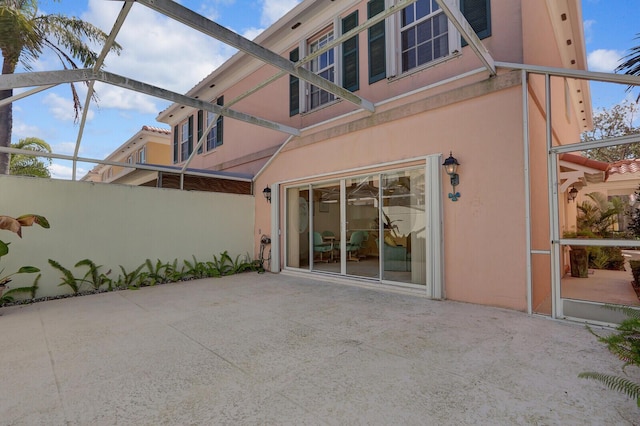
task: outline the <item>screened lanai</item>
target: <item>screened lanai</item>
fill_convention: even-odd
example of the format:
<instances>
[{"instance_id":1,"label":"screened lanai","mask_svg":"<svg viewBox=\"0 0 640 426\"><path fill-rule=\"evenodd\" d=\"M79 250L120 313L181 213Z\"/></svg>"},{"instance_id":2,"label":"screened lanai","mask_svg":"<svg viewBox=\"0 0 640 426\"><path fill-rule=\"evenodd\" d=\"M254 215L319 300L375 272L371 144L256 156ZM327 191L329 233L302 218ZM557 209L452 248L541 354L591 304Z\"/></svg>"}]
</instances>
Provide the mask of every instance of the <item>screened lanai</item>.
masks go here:
<instances>
[{"instance_id":1,"label":"screened lanai","mask_svg":"<svg viewBox=\"0 0 640 426\"><path fill-rule=\"evenodd\" d=\"M92 100L94 82L101 82L141 93L282 133L284 141L281 148L304 132L306 128L298 128L234 109L234 105L251 96L260 97L260 90L287 74L308 82L351 104L355 110L375 115L377 104L316 75L305 67L311 60L392 15L416 0L400 1L297 62L293 62L262 46L259 37L252 41L172 1L166 0L140 0L135 2L125 1L94 69L34 72L0 76L0 89L28 89L0 102L1 106L68 82L87 82L89 86L79 127L73 155L54 154L38 155L73 161L74 167L73 180L76 180L76 164L80 162L132 167L128 164L80 156L88 113ZM568 262L567 246L611 247L640 248L635 240L619 238L585 240L567 237L564 227L573 213L564 194L572 188L563 188L559 155L603 147L640 143L640 137L633 136L584 142L559 143L560 138L553 133L551 106L552 91L559 90L566 93L568 108L581 115L587 129L590 125L589 82L602 82L620 85L640 85L639 77L494 61L463 15L444 0L434 0L472 49L483 71L491 78L501 71L520 71L523 103L522 131L524 142L522 152L525 167L522 177L525 189L526 215L521 219L525 225L527 252L527 290L528 312L549 315L555 318L586 318L594 321L615 322L615 318L602 314L601 307L607 300L588 300L594 297L563 293L562 282ZM274 68L277 72L223 106L156 86L151 82L137 81L135 77L113 74L103 69L103 65L134 3L138 3L218 40ZM214 119L198 140L191 155L178 171L183 188L185 175L210 177L210 173L192 170L189 166L215 122ZM531 204L531 191L546 191L548 204L543 206ZM549 184L546 188L531 188L532 174L544 173ZM138 164L135 169L172 173L176 172L175 168ZM544 127L530 122L533 110L539 112ZM33 155L29 152L0 146L0 152ZM274 256L272 270L280 271L279 258ZM279 241L274 238L272 250L279 251ZM278 215L275 202L271 207L271 215ZM544 145L530 143L533 139L546 141ZM262 174L261 170L250 180L254 182ZM282 150L278 149L272 156L277 157ZM270 166L271 159L263 167Z\"/></svg>"}]
</instances>

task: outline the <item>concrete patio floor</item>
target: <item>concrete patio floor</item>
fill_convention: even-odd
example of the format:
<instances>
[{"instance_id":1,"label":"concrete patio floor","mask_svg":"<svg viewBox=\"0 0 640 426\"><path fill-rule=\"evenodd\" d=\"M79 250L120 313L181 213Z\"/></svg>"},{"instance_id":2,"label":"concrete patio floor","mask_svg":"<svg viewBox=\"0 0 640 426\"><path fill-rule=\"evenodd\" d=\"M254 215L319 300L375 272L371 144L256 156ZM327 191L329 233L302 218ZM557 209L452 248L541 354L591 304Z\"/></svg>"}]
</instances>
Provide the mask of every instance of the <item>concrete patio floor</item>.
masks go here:
<instances>
[{"instance_id":1,"label":"concrete patio floor","mask_svg":"<svg viewBox=\"0 0 640 426\"><path fill-rule=\"evenodd\" d=\"M248 273L220 279L211 279L1 308L3 366L0 370L0 425L82 425L345 424L498 425L531 424L540 425L639 424L640 411L632 400L593 381L576 377L585 370L621 375L621 363L581 325L558 322L513 311L446 301L432 301L422 297L286 275Z\"/></svg>"}]
</instances>

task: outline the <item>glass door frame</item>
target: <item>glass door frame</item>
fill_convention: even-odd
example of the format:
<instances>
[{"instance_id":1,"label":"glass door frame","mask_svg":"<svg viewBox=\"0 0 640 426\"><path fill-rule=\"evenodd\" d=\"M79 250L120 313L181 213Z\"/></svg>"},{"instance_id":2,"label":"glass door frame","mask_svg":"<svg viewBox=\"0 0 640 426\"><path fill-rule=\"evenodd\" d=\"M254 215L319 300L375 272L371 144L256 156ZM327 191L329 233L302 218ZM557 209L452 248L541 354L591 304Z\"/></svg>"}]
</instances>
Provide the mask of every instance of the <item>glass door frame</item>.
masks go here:
<instances>
[{"instance_id":1,"label":"glass door frame","mask_svg":"<svg viewBox=\"0 0 640 426\"><path fill-rule=\"evenodd\" d=\"M425 211L426 221L425 256L424 266L426 275L426 285L420 285L403 282L382 280L382 262L379 263L379 273L377 278L364 280L371 283L390 284L397 286L426 290L426 296L438 300L444 298L444 279L443 214L441 166L442 154L438 153L429 156L332 173L307 177L305 182L297 183L296 180L277 182L282 188L285 208L282 213L284 233L283 244L284 262L283 271L290 270L320 274L324 273L333 275L343 278L360 278L346 274L346 259L344 255L346 248L346 238L340 238L340 273L321 272L312 270L310 261L309 266L305 268L289 266L288 251L289 240L288 229L289 219L288 198L290 189L308 190L312 193L313 186L329 182L340 182L341 193L340 220L341 235L346 235L346 225L344 221L346 217L346 179L375 174L379 175L389 172L398 172L423 167L425 171L424 177L425 183ZM313 214L309 214L309 226L313 227ZM310 197L309 210L313 207L313 197ZM378 233L384 227L379 220ZM382 253L382 245L378 246L378 254ZM312 250L311 243L309 249Z\"/></svg>"}]
</instances>

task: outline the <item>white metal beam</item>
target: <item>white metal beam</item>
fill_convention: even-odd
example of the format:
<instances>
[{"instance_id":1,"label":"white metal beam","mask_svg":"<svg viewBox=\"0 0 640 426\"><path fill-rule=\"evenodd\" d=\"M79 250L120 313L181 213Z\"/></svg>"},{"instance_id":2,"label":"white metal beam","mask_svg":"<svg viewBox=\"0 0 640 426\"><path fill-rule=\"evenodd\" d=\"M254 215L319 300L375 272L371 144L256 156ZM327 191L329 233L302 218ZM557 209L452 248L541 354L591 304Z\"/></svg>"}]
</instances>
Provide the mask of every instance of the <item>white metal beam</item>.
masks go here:
<instances>
[{"instance_id":1,"label":"white metal beam","mask_svg":"<svg viewBox=\"0 0 640 426\"><path fill-rule=\"evenodd\" d=\"M494 64L498 67L507 68L514 70L524 70L530 73L539 74L549 74L553 77L564 77L611 83L616 83L640 86L640 77L631 75L610 73L579 70L560 68L503 62L498 61Z\"/></svg>"},{"instance_id":2,"label":"white metal beam","mask_svg":"<svg viewBox=\"0 0 640 426\"><path fill-rule=\"evenodd\" d=\"M57 86L54 84L46 86L38 87L34 88L13 96L0 100L0 107L21 99L25 98L32 95L48 89Z\"/></svg>"},{"instance_id":3,"label":"white metal beam","mask_svg":"<svg viewBox=\"0 0 640 426\"><path fill-rule=\"evenodd\" d=\"M96 61L93 68L95 72L101 69L105 59L115 42L115 39L125 20L133 4L134 3L125 3L122 8L103 47L101 52ZM74 152L74 159L72 169L72 180L76 181L77 163L75 159L78 155L88 114L90 103L94 95L94 89L95 79L89 83L88 91L86 95L85 102L79 127Z\"/></svg>"},{"instance_id":4,"label":"white metal beam","mask_svg":"<svg viewBox=\"0 0 640 426\"><path fill-rule=\"evenodd\" d=\"M494 60L473 29L460 10L454 7L450 7L446 0L435 0L447 17L460 33L477 56L488 70L492 76L496 75L496 66Z\"/></svg>"},{"instance_id":5,"label":"white metal beam","mask_svg":"<svg viewBox=\"0 0 640 426\"><path fill-rule=\"evenodd\" d=\"M274 52L261 46L175 2L168 0L136 0L137 2L146 6L173 19L238 49L270 65L280 69L371 112L374 112L374 106L372 102L364 99L304 68L296 68L293 63Z\"/></svg>"},{"instance_id":6,"label":"white metal beam","mask_svg":"<svg viewBox=\"0 0 640 426\"><path fill-rule=\"evenodd\" d=\"M0 90L4 89L20 87L42 86L80 81L87 81L96 80L187 106L208 111L252 124L289 134L298 136L301 130L292 127L237 111L154 86L135 80L104 71L96 71L89 69L80 69L78 70L71 70L36 72L4 75L0 75Z\"/></svg>"},{"instance_id":7,"label":"white metal beam","mask_svg":"<svg viewBox=\"0 0 640 426\"><path fill-rule=\"evenodd\" d=\"M72 161L75 159L79 162L115 166L126 168L164 172L175 174L181 174L205 177L247 182L252 182L252 179L248 177L247 178L223 174L207 173L189 170L182 171L178 168L174 168L167 166L162 166L138 163L134 164L113 161L102 159L97 159L86 157L76 157L69 155L12 148L0 146L0 153L21 154L33 157L39 157Z\"/></svg>"}]
</instances>

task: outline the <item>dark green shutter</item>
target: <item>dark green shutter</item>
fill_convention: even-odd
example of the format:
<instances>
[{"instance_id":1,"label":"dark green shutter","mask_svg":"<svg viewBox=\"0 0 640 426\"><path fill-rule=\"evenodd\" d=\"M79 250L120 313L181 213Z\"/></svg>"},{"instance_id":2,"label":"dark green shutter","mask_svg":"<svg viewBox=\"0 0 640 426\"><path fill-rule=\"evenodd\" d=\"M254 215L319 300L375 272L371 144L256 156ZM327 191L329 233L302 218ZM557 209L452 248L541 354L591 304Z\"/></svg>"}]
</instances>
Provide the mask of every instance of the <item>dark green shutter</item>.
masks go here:
<instances>
[{"instance_id":1,"label":"dark green shutter","mask_svg":"<svg viewBox=\"0 0 640 426\"><path fill-rule=\"evenodd\" d=\"M359 80L358 76L359 72L358 43L358 36L356 35L343 43L342 62L343 86L344 88L353 92L359 89ZM342 35L355 28L358 24L358 11L356 11L342 19Z\"/></svg>"},{"instance_id":2,"label":"dark green shutter","mask_svg":"<svg viewBox=\"0 0 640 426\"><path fill-rule=\"evenodd\" d=\"M197 139L199 142L202 137L204 128L204 113L203 109L198 111L197 122ZM204 142L198 149L198 154L200 154L203 152L203 148Z\"/></svg>"},{"instance_id":3,"label":"dark green shutter","mask_svg":"<svg viewBox=\"0 0 640 426\"><path fill-rule=\"evenodd\" d=\"M290 116L293 116L299 113L300 110L299 105L299 79L291 74L289 77L289 87L290 91L289 96L289 102ZM297 48L290 52L289 57L289 61L296 63L299 59L299 49Z\"/></svg>"},{"instance_id":4,"label":"dark green shutter","mask_svg":"<svg viewBox=\"0 0 640 426\"><path fill-rule=\"evenodd\" d=\"M216 123L216 146L219 146L223 144L223 115L218 115ZM222 106L224 105L224 96L220 96L216 101L217 105Z\"/></svg>"},{"instance_id":5,"label":"dark green shutter","mask_svg":"<svg viewBox=\"0 0 640 426\"><path fill-rule=\"evenodd\" d=\"M188 119L188 155L190 156L193 151L193 122L194 118L192 114ZM187 159L183 159L183 161L185 160Z\"/></svg>"},{"instance_id":6,"label":"dark green shutter","mask_svg":"<svg viewBox=\"0 0 640 426\"><path fill-rule=\"evenodd\" d=\"M491 36L490 0L461 0L460 8L463 14L480 39L481 39ZM462 46L466 46L467 42L462 38Z\"/></svg>"},{"instance_id":7,"label":"dark green shutter","mask_svg":"<svg viewBox=\"0 0 640 426\"><path fill-rule=\"evenodd\" d=\"M369 85L383 79L386 77L386 45L385 22L381 21L368 29L369 63ZM367 15L369 19L385 10L384 0L372 0L367 3Z\"/></svg>"},{"instance_id":8,"label":"dark green shutter","mask_svg":"<svg viewBox=\"0 0 640 426\"><path fill-rule=\"evenodd\" d=\"M178 134L179 126L176 125L174 128L174 132L173 151L173 164L178 163L179 143L179 136Z\"/></svg>"}]
</instances>

